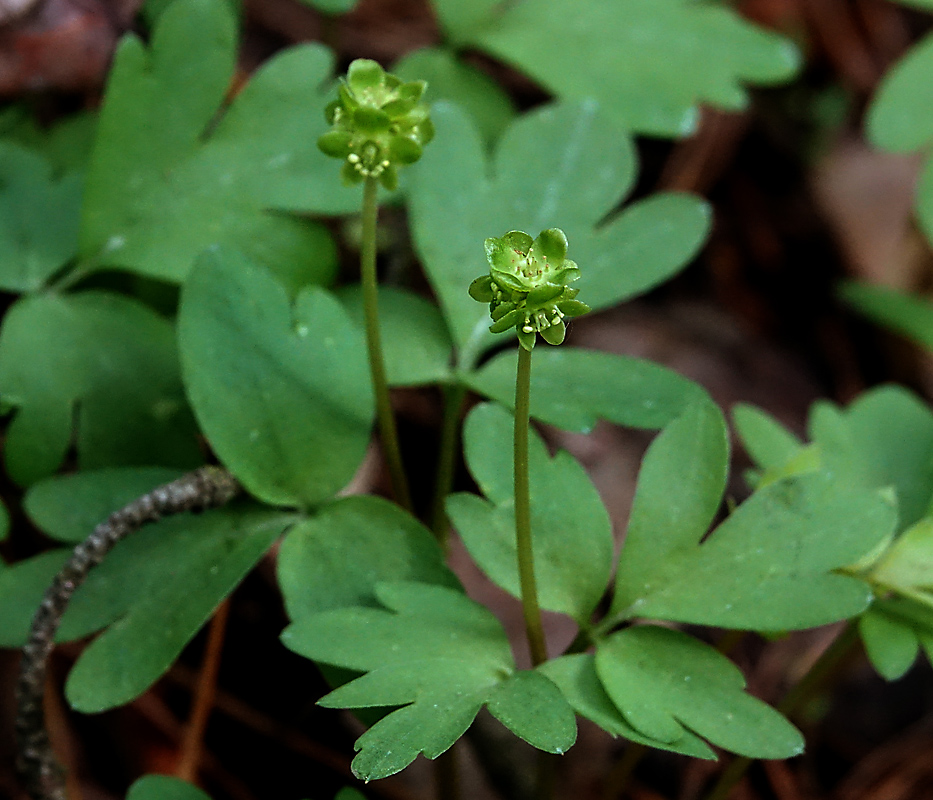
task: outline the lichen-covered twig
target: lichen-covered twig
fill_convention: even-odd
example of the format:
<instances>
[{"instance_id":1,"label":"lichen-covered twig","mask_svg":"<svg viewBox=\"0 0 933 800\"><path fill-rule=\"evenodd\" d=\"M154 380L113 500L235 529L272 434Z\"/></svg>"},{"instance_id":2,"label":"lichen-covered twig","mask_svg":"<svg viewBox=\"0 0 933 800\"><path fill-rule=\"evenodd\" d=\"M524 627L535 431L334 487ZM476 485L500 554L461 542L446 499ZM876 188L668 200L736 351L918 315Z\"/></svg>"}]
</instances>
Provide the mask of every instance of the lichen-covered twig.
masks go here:
<instances>
[{"instance_id":1,"label":"lichen-covered twig","mask_svg":"<svg viewBox=\"0 0 933 800\"><path fill-rule=\"evenodd\" d=\"M55 578L35 615L28 641L24 648L16 694L18 709L16 723L18 747L18 768L29 795L35 800L66 800L64 777L54 756L45 722L43 700L48 660L61 619L74 593L90 572L117 543L145 524L169 515L223 506L239 493L241 487L232 475L221 468L208 466L201 468L144 495L113 514L96 528L86 540L76 547L71 557Z\"/></svg>"}]
</instances>

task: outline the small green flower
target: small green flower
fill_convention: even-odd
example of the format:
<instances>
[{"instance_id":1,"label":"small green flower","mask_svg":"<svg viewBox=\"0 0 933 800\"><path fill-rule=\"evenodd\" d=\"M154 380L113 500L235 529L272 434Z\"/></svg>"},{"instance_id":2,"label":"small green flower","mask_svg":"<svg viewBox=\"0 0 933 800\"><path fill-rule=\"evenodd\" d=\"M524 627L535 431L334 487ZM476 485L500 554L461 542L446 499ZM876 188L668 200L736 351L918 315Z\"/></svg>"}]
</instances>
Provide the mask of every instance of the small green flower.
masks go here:
<instances>
[{"instance_id":1,"label":"small green flower","mask_svg":"<svg viewBox=\"0 0 933 800\"><path fill-rule=\"evenodd\" d=\"M534 348L537 332L550 344L557 345L563 341L566 330L565 320L590 312L589 306L575 299L579 291L567 285L579 278L581 272L574 261L566 259L567 238L561 229L553 228L541 232L536 240L522 231L509 231L501 239L490 238L485 241L485 250L491 273L474 280L469 288L470 295L479 302L488 302L493 323L490 332L499 333L515 327L522 346L529 351Z\"/></svg>"},{"instance_id":2,"label":"small green flower","mask_svg":"<svg viewBox=\"0 0 933 800\"><path fill-rule=\"evenodd\" d=\"M345 184L356 184L369 177L378 178L385 188L392 190L397 187L397 166L415 163L421 156L423 148L433 137L434 131L427 106L420 101L427 85L425 81L403 82L395 76L385 72L377 62L366 59L357 59L351 63L345 80L341 80L338 99L330 103L325 112L332 129L319 138L318 147L327 155L345 160L341 175Z\"/></svg>"}]
</instances>

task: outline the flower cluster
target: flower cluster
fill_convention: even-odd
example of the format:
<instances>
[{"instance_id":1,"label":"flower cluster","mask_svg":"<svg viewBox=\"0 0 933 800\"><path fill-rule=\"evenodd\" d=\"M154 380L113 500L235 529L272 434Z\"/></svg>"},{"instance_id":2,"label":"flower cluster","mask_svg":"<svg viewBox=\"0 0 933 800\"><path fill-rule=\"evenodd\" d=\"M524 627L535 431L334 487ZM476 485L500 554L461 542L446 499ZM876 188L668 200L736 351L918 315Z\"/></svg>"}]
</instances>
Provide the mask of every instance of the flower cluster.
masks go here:
<instances>
[{"instance_id":1,"label":"flower cluster","mask_svg":"<svg viewBox=\"0 0 933 800\"><path fill-rule=\"evenodd\" d=\"M390 191L397 187L397 166L415 163L421 156L423 147L433 138L434 132L427 106L420 101L427 84L423 81L403 82L395 76L385 72L377 62L366 59L357 59L351 63L346 78L339 87L339 98L328 105L326 115L333 128L318 139L318 147L327 155L345 160L341 175L345 184L356 184L369 177L376 178Z\"/></svg>"},{"instance_id":2,"label":"flower cluster","mask_svg":"<svg viewBox=\"0 0 933 800\"><path fill-rule=\"evenodd\" d=\"M575 262L566 259L567 239L561 229L553 228L541 232L536 239L521 231L510 231L501 238L490 238L485 241L486 256L490 266L490 273L474 280L469 288L470 295L479 302L488 302L493 323L489 330L495 334L515 327L521 344L527 350L532 350L538 332L549 344L558 345L563 341L566 329L565 319L588 313L590 307L575 299L579 291L567 285L579 278L580 271Z\"/></svg>"}]
</instances>

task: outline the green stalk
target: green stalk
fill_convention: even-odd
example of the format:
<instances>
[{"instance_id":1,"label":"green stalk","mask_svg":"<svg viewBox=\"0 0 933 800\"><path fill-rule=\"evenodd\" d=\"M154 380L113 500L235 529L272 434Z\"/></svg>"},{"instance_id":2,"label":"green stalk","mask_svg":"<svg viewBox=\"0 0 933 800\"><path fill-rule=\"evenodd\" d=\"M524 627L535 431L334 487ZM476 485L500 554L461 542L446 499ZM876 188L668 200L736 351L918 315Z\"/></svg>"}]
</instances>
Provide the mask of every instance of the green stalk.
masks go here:
<instances>
[{"instance_id":1,"label":"green stalk","mask_svg":"<svg viewBox=\"0 0 933 800\"><path fill-rule=\"evenodd\" d=\"M516 387L514 437L514 484L517 551L522 603L526 630L533 666L537 666L548 660L536 585L533 556L531 528L529 472L528 460L531 352L519 345Z\"/></svg>"},{"instance_id":2,"label":"green stalk","mask_svg":"<svg viewBox=\"0 0 933 800\"><path fill-rule=\"evenodd\" d=\"M445 402L438 459L437 473L430 517L432 530L441 545L447 549L449 524L445 510L445 500L452 490L456 465L456 457L459 451L460 414L466 397L466 388L460 383L449 386L445 391Z\"/></svg>"},{"instance_id":3,"label":"green stalk","mask_svg":"<svg viewBox=\"0 0 933 800\"><path fill-rule=\"evenodd\" d=\"M361 274L364 304L366 337L373 389L375 396L378 424L394 494L399 504L410 512L413 508L408 483L402 462L398 436L390 400L382 350L378 311L378 288L376 270L376 227L378 207L377 200L378 180L367 176L364 186L362 214Z\"/></svg>"},{"instance_id":4,"label":"green stalk","mask_svg":"<svg viewBox=\"0 0 933 800\"><path fill-rule=\"evenodd\" d=\"M775 708L788 717L798 710L812 695L843 663L858 639L857 624L851 620L796 685L790 690ZM705 800L726 800L734 787L742 778L753 760L746 757L737 757L722 772L719 779Z\"/></svg>"}]
</instances>

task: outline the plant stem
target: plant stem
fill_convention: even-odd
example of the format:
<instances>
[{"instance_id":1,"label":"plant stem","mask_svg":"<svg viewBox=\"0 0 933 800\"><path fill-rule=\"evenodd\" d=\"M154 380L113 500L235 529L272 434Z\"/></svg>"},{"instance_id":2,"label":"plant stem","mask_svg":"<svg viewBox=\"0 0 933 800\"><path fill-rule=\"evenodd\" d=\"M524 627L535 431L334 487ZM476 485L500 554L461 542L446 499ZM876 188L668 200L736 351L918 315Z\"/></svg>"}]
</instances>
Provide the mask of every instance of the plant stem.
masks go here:
<instances>
[{"instance_id":1,"label":"plant stem","mask_svg":"<svg viewBox=\"0 0 933 800\"><path fill-rule=\"evenodd\" d=\"M446 549L448 542L448 532L449 526L445 508L445 500L452 490L456 465L456 459L459 449L460 415L466 395L466 388L461 384L448 386L445 392L445 403L440 442L435 486L430 518L432 530L441 545Z\"/></svg>"},{"instance_id":2,"label":"plant stem","mask_svg":"<svg viewBox=\"0 0 933 800\"><path fill-rule=\"evenodd\" d=\"M179 764L176 770L176 777L191 783L196 783L203 744L204 735L214 702L221 656L230 606L229 598L219 606L211 621L201 669L194 696L195 700L184 735Z\"/></svg>"},{"instance_id":3,"label":"plant stem","mask_svg":"<svg viewBox=\"0 0 933 800\"><path fill-rule=\"evenodd\" d=\"M376 227L378 207L377 201L378 183L376 178L367 177L364 186L362 214L361 274L364 304L366 337L372 382L376 405L378 424L394 494L399 504L409 511L413 510L410 493L402 462L398 436L390 400L382 350L378 311L378 288L376 270Z\"/></svg>"},{"instance_id":4,"label":"plant stem","mask_svg":"<svg viewBox=\"0 0 933 800\"><path fill-rule=\"evenodd\" d=\"M519 345L516 390L514 430L514 486L517 553L523 611L532 664L537 666L548 660L536 585L533 556L530 510L529 466L528 461L531 352Z\"/></svg>"},{"instance_id":5,"label":"plant stem","mask_svg":"<svg viewBox=\"0 0 933 800\"><path fill-rule=\"evenodd\" d=\"M782 713L789 716L798 710L820 685L839 668L858 639L857 623L850 621L797 684L793 686L776 708ZM720 775L719 779L705 800L726 800L732 790L744 775L753 760L746 757L738 757L733 760Z\"/></svg>"}]
</instances>

